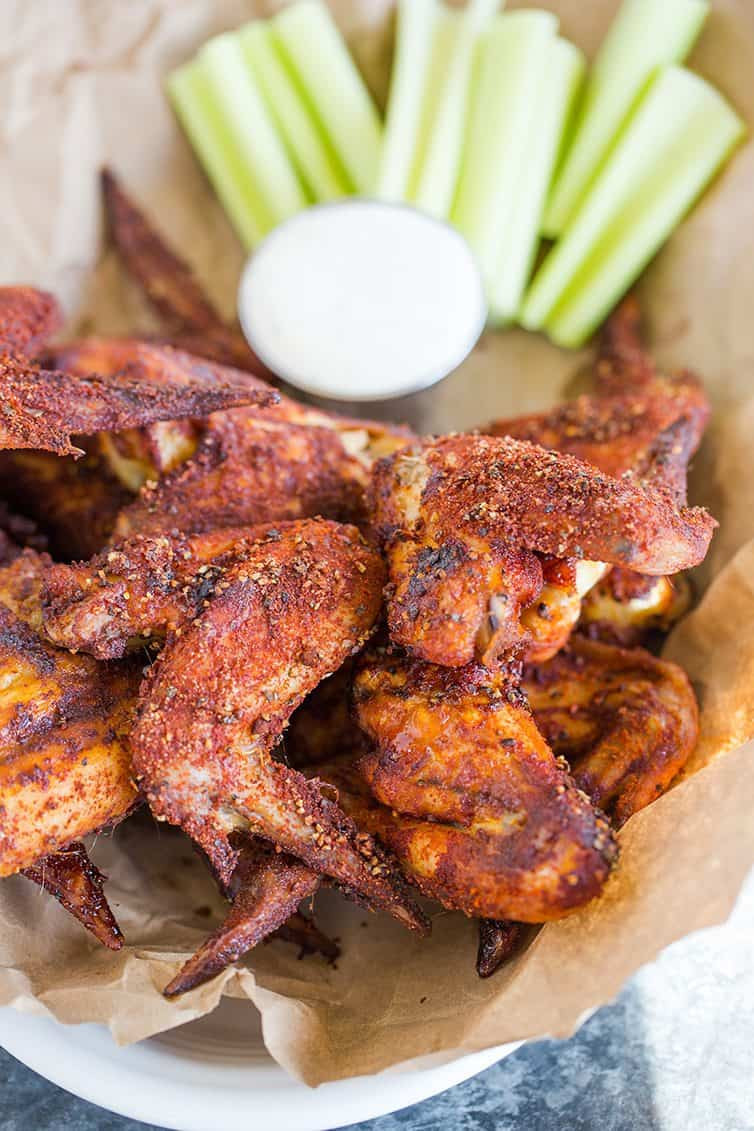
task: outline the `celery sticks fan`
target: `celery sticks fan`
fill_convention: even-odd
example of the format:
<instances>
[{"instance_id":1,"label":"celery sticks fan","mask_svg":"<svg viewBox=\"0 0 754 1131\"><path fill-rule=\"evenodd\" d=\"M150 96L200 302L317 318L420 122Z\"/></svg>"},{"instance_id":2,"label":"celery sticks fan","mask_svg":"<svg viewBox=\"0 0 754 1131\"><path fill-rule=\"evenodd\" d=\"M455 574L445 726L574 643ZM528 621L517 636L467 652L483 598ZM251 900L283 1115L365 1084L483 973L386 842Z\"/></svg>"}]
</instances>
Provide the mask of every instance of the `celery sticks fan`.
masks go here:
<instances>
[{"instance_id":1,"label":"celery sticks fan","mask_svg":"<svg viewBox=\"0 0 754 1131\"><path fill-rule=\"evenodd\" d=\"M514 323L547 333L558 345L582 345L678 225L743 136L744 124L718 91L681 65L701 31L709 0L624 0L590 68L580 50L560 36L555 15L535 8L504 12L502 0L472 0L453 8L437 0L397 0L394 53L385 123L323 0L297 0L266 21L259 20L207 42L193 59L168 76L167 88L177 114L244 247L252 250L275 226L308 205L356 195L413 205L455 225L469 242L482 271L492 327Z\"/></svg>"}]
</instances>

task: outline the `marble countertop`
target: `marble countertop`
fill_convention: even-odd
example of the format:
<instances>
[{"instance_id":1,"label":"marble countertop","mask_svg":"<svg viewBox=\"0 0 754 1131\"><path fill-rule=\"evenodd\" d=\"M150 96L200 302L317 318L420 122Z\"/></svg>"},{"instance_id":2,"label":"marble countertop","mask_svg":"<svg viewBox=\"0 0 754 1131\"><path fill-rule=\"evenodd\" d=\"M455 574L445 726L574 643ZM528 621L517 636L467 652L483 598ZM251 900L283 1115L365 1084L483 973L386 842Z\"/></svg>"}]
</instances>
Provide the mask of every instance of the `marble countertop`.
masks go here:
<instances>
[{"instance_id":1,"label":"marble countertop","mask_svg":"<svg viewBox=\"0 0 754 1131\"><path fill-rule=\"evenodd\" d=\"M658 1131L754 1131L754 873L728 923L675 944L627 985L617 1000L601 1009L568 1042L543 1041L526 1045L498 1065L446 1093L395 1114L358 1125L359 1131L434 1131L438 1126L460 1131ZM67 1094L40 1078L0 1049L0 1131L138 1131L146 1125L118 1117Z\"/></svg>"}]
</instances>

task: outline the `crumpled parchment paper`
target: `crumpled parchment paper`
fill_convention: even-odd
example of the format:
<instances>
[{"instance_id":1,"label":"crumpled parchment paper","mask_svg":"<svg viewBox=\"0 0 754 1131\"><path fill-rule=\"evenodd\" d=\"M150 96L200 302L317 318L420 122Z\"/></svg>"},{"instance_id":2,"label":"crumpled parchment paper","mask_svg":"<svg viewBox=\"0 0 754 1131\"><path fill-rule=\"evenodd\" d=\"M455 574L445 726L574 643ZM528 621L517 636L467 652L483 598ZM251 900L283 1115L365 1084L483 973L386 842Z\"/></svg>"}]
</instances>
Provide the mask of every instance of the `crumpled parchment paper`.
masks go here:
<instances>
[{"instance_id":1,"label":"crumpled parchment paper","mask_svg":"<svg viewBox=\"0 0 754 1131\"><path fill-rule=\"evenodd\" d=\"M298 962L294 948L278 942L258 948L245 964L175 1003L165 1002L159 990L210 928L221 909L213 884L185 838L141 815L95 845L94 858L110 875L108 894L129 943L119 955L101 949L48 897L19 877L0 883L0 1002L67 1022L103 1021L120 1043L136 1041L206 1013L227 993L248 998L261 1011L265 1043L279 1063L311 1084L367 1072L440 1049L471 1050L520 1038L569 1034L590 1009L609 999L636 969L681 935L725 919L754 857L754 689L754 480L750 439L754 425L754 254L754 143L749 141L648 270L640 288L657 357L670 366L691 366L703 375L715 403L715 418L692 475L691 498L710 507L722 524L707 562L699 571L700 604L668 640L667 654L687 667L701 698L701 744L683 781L621 831L622 860L602 899L575 916L542 929L525 952L488 982L475 975L476 924L459 915L438 912L431 941L416 941L385 916L369 915L333 896L319 897L320 922L340 936L343 955L335 969L316 958ZM0 282L29 282L56 290L65 305L72 330L110 332L154 328L151 316L103 242L97 172L107 160L190 261L224 311L232 311L242 252L168 110L160 78L212 34L270 12L277 4L240 0L63 0L51 5L6 0L0 7ZM393 407L393 414L429 431L469 427L492 418L547 406L567 391L589 355L561 353L538 336L515 332L487 334L468 362L439 388ZM749 0L713 0L713 11L692 62L754 123L754 7ZM378 0L341 0L332 4L378 97L384 94L390 47L389 3ZM545 0L562 18L562 32L592 53L617 6L616 0Z\"/></svg>"}]
</instances>

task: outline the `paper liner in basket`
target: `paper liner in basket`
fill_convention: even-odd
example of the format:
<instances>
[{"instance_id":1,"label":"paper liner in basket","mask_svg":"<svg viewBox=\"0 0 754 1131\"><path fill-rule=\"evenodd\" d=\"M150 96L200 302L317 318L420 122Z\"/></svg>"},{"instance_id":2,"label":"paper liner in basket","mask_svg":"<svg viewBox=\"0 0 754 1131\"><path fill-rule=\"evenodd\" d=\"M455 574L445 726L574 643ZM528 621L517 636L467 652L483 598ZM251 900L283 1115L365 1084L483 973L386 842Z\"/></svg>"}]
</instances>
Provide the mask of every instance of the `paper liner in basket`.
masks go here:
<instances>
[{"instance_id":1,"label":"paper liner in basket","mask_svg":"<svg viewBox=\"0 0 754 1131\"><path fill-rule=\"evenodd\" d=\"M0 1003L52 1015L64 1022L101 1021L125 1044L182 1023L213 1009L223 992L248 997L262 1013L264 1040L277 1061L311 1084L374 1070L439 1049L474 1049L526 1037L569 1034L589 1009L611 998L632 972L675 938L727 917L754 856L754 746L744 744L754 735L754 480L750 437L754 416L754 254L745 236L754 230L754 143L750 141L652 265L640 288L658 358L667 365L690 365L702 373L717 410L692 478L692 500L710 507L722 525L701 571L702 602L669 639L666 653L687 668L701 697L702 738L686 779L623 828L621 863L602 898L583 912L540 931L523 954L490 980L480 981L474 972L475 924L460 915L436 913L430 941L417 941L386 917L369 915L333 896L319 899L321 923L341 937L342 956L335 968L314 957L299 962L294 948L277 942L258 948L246 964L176 1002L165 1002L160 991L221 910L212 882L182 836L139 816L94 847L95 859L109 874L108 894L129 943L119 955L100 949L51 899L18 877L0 884ZM191 261L219 304L230 313L241 262L238 246L173 119L161 90L161 75L188 57L209 36L277 6L241 0L160 1L129 6L112 0L68 0L58 5L7 5L0 10L0 227L0 282L30 282L59 293L76 332L150 329L150 314L103 244L97 173L109 161ZM487 334L468 362L442 386L394 410L425 430L457 429L550 404L563 394L587 355L565 354L538 337L515 332ZM748 0L716 0L693 63L719 85L749 122L754 122L754 10ZM342 0L334 5L378 94L384 88L389 42L383 0ZM617 6L616 0L551 0L565 34L592 52Z\"/></svg>"}]
</instances>

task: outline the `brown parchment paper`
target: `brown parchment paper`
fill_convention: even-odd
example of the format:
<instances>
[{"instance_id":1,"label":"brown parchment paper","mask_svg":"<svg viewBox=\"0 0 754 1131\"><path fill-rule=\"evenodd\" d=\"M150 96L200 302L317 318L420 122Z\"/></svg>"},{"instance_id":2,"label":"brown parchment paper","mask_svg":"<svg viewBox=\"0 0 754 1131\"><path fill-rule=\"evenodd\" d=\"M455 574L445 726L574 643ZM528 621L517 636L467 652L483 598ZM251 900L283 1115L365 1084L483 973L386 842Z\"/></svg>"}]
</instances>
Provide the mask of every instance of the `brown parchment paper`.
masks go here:
<instances>
[{"instance_id":1,"label":"brown parchment paper","mask_svg":"<svg viewBox=\"0 0 754 1131\"><path fill-rule=\"evenodd\" d=\"M50 898L19 877L0 883L0 1003L70 1022L103 1021L120 1043L138 1040L206 1013L227 993L249 999L261 1011L265 1043L278 1062L310 1084L366 1072L437 1050L479 1048L521 1038L570 1033L589 1009L611 998L630 974L674 939L726 917L754 857L754 696L754 480L751 445L754 415L754 144L748 143L659 256L640 285L657 355L667 365L691 365L703 374L715 403L715 418L693 473L692 498L709 506L722 523L708 560L699 572L700 604L670 638L666 652L689 670L701 698L701 744L684 780L622 830L622 860L602 899L579 914L539 931L524 954L487 982L474 974L476 925L460 915L438 913L431 941L416 941L385 916L368 915L333 896L321 899L321 922L340 936L343 954L335 970L316 958L298 962L294 948L278 943L260 947L246 964L176 1003L166 1003L159 991L221 912L212 883L182 836L140 815L94 846L95 859L110 875L108 893L129 942L118 956L98 948ZM161 76L211 35L278 6L252 0L4 0L0 7L0 282L28 282L54 289L64 301L72 330L112 332L152 328L151 316L103 243L96 171L109 161L191 261L222 308L231 313L241 260L240 250L173 120L161 91ZM544 407L572 388L589 354L565 354L535 335L488 333L467 363L438 389L395 407L394 413L427 430L469 427L496 416ZM754 4L749 0L713 0L713 11L693 62L720 86L750 122L754 124ZM378 97L383 96L390 48L389 0L338 0L333 6ZM550 0L566 34L592 53L617 6L617 0Z\"/></svg>"}]
</instances>

